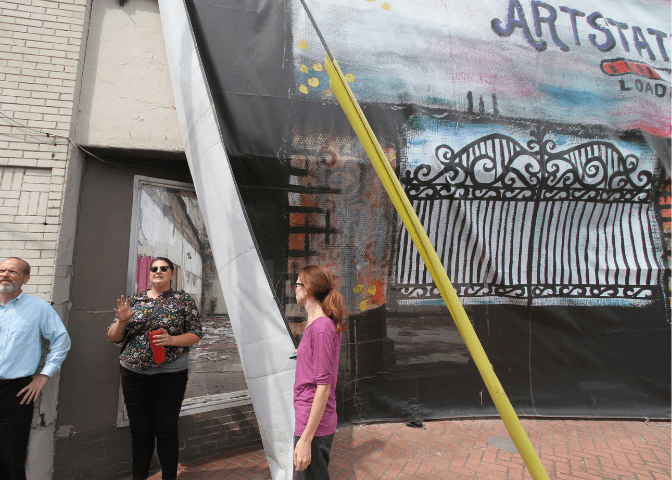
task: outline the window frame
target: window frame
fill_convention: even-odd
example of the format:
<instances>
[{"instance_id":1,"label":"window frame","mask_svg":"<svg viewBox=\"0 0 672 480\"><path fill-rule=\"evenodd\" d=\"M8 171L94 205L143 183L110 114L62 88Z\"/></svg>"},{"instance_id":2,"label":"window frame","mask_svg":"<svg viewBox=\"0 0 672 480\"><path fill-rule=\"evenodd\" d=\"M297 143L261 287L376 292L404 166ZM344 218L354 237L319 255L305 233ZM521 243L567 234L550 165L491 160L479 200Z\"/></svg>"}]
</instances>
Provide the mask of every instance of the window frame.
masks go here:
<instances>
[{"instance_id":1,"label":"window frame","mask_svg":"<svg viewBox=\"0 0 672 480\"><path fill-rule=\"evenodd\" d=\"M193 184L139 175L135 175L133 186L133 201L131 221L131 232L129 242L129 259L127 269L127 278L126 293L128 297L134 293L137 270L138 235L138 225L140 218L140 196L142 188L146 186L174 188L196 192ZM248 389L232 392L185 399L181 409L180 416L194 415L207 412L251 404L252 402ZM117 428L129 427L129 421L125 405L120 380L119 387L119 394L117 418Z\"/></svg>"}]
</instances>

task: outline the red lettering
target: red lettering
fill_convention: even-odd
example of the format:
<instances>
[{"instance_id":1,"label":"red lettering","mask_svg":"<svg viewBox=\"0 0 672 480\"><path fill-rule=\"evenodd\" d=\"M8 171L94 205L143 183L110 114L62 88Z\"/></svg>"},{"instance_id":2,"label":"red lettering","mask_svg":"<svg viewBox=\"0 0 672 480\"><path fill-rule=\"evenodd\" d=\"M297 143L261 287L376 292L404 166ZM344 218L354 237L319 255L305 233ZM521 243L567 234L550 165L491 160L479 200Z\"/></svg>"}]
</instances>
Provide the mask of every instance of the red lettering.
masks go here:
<instances>
[{"instance_id":1,"label":"red lettering","mask_svg":"<svg viewBox=\"0 0 672 480\"><path fill-rule=\"evenodd\" d=\"M643 63L635 62L627 62L634 73L653 79L659 79L661 78L654 69L647 64Z\"/></svg>"},{"instance_id":2,"label":"red lettering","mask_svg":"<svg viewBox=\"0 0 672 480\"><path fill-rule=\"evenodd\" d=\"M608 73L617 75L622 74L629 73L630 69L627 62L624 60L617 60L619 61L610 62L603 64L604 70Z\"/></svg>"},{"instance_id":3,"label":"red lettering","mask_svg":"<svg viewBox=\"0 0 672 480\"><path fill-rule=\"evenodd\" d=\"M642 62L629 61L622 58L609 61L603 61L601 64L601 68L604 73L608 75L619 75L632 74L645 77L650 79L659 80L662 78L661 77L654 68L647 64Z\"/></svg>"}]
</instances>

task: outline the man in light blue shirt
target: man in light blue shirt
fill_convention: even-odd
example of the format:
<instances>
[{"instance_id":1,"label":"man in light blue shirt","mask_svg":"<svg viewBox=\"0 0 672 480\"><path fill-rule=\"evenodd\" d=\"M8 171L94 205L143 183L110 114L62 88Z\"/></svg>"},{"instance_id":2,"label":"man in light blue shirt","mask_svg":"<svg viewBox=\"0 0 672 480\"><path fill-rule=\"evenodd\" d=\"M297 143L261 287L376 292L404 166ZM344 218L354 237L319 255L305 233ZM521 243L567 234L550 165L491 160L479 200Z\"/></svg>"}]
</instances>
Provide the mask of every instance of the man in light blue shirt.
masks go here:
<instances>
[{"instance_id":1,"label":"man in light blue shirt","mask_svg":"<svg viewBox=\"0 0 672 480\"><path fill-rule=\"evenodd\" d=\"M11 257L0 262L0 479L25 480L25 462L33 411L32 402L37 398L51 376L59 370L71 344L69 336L57 313L48 302L22 293L21 287L30 279L30 264L19 258ZM42 347L42 336L50 342L49 352L40 374L34 375L40 362Z\"/></svg>"}]
</instances>

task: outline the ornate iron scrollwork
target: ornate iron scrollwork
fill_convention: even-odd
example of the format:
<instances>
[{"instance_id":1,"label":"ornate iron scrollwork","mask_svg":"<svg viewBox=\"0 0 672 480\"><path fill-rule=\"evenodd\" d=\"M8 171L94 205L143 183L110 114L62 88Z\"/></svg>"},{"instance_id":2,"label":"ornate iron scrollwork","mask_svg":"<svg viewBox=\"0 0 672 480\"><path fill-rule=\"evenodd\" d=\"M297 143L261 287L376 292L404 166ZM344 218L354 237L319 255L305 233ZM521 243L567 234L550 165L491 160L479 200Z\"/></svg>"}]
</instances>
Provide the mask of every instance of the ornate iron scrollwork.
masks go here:
<instances>
[{"instance_id":1,"label":"ornate iron scrollwork","mask_svg":"<svg viewBox=\"0 0 672 480\"><path fill-rule=\"evenodd\" d=\"M653 172L639 170L639 158L632 154L624 155L613 143L598 140L590 141L568 149L556 151L557 146L554 140L545 138L547 131L543 128L529 132L532 138L524 146L512 137L497 133L485 136L472 142L455 152L453 148L444 144L436 147L435 156L442 167L439 172L434 172L431 166L424 164L404 174L400 180L410 200L461 199L528 201L537 198L541 200L576 200L596 202L649 202L653 193Z\"/></svg>"},{"instance_id":2,"label":"ornate iron scrollwork","mask_svg":"<svg viewBox=\"0 0 672 480\"><path fill-rule=\"evenodd\" d=\"M546 137L546 129L530 131L531 138L523 144L509 136L497 133L484 136L456 151L449 145L439 145L434 151L440 166L421 165L403 175L401 181L409 198L423 215L425 228L439 245L445 268L458 276L454 285L458 296L473 302L532 302L645 303L653 301L659 293L652 286L657 280L642 278L643 265L653 265L655 245L643 225L648 225L648 209L655 193L653 173L640 168L640 160L636 155L624 153L609 141L595 140L559 150L555 140ZM405 302L434 302L441 297L432 283L416 283L416 278L429 278L424 267L419 276L404 272L411 266L412 252L398 262L397 285ZM600 233L606 218L612 218L627 240L620 241L612 234ZM470 220L468 226L457 221L451 228L437 224L439 215ZM463 240L461 228L468 228L468 240L461 249L449 248ZM631 269L635 273L626 279L620 277L619 269ZM403 231L399 242L406 245L411 241ZM510 232L519 229L520 235L503 236L498 232ZM487 251L487 269L480 258ZM504 259L500 266L493 257ZM589 248L595 257L589 262ZM568 205L569 200L581 205ZM478 249L476 244L489 246ZM557 279L566 279L566 285Z\"/></svg>"}]
</instances>

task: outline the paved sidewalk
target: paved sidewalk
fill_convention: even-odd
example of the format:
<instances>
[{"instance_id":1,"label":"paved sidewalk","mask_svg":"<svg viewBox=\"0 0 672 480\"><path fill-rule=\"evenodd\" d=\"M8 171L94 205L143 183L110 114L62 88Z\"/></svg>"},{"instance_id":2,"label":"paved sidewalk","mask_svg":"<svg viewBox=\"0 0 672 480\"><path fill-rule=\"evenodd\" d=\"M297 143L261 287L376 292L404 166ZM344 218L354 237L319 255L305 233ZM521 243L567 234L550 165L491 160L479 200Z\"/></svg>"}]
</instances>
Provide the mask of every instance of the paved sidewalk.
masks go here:
<instances>
[{"instance_id":1,"label":"paved sidewalk","mask_svg":"<svg viewBox=\"0 0 672 480\"><path fill-rule=\"evenodd\" d=\"M458 420L427 422L424 429L411 428L402 423L345 426L336 433L330 467L332 480L359 479L479 479L506 480L531 478L522 461L511 441L500 419ZM523 424L551 479L622 480L671 479L671 439L669 422L578 420L524 420ZM241 450L180 465L179 480L252 479L270 479L270 472L262 448ZM161 475L154 475L151 480L159 480Z\"/></svg>"}]
</instances>

